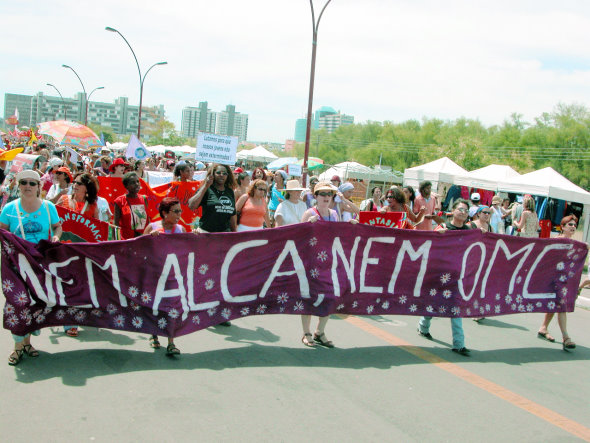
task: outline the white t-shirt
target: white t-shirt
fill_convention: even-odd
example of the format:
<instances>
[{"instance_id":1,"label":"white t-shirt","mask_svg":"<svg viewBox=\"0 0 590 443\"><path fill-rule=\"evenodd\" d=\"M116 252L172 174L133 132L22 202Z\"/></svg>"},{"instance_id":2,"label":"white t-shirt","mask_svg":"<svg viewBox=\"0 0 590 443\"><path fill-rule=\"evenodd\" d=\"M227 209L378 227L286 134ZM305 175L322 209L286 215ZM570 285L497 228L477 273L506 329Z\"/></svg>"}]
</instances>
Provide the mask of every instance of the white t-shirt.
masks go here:
<instances>
[{"instance_id":1,"label":"white t-shirt","mask_svg":"<svg viewBox=\"0 0 590 443\"><path fill-rule=\"evenodd\" d=\"M288 225L298 223L300 223L303 215L306 210L307 210L307 206L305 202L299 200L296 204L289 201L284 201L280 203L275 212L275 220L278 215L283 216L282 225Z\"/></svg>"}]
</instances>

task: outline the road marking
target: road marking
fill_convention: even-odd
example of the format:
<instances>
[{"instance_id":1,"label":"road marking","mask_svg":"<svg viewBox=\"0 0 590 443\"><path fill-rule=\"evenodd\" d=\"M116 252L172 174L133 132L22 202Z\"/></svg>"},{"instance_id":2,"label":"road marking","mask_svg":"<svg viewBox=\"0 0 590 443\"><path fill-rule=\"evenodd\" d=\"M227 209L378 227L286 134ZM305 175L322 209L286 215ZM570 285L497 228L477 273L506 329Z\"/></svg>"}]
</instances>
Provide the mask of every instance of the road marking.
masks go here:
<instances>
[{"instance_id":1,"label":"road marking","mask_svg":"<svg viewBox=\"0 0 590 443\"><path fill-rule=\"evenodd\" d=\"M530 413L580 438L590 442L590 429L558 413L530 400L457 365L439 357L396 336L375 326L360 318L351 316L343 317L344 320L361 329L395 346L402 347L405 351L442 369L453 375Z\"/></svg>"}]
</instances>

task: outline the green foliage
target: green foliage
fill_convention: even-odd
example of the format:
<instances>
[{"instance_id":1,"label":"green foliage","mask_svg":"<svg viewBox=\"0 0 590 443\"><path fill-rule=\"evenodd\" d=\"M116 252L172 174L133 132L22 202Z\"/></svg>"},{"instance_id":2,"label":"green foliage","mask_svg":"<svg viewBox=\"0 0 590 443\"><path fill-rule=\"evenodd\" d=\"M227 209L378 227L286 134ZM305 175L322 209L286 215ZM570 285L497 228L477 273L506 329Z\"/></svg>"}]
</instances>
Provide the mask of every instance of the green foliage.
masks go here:
<instances>
[{"instance_id":1,"label":"green foliage","mask_svg":"<svg viewBox=\"0 0 590 443\"><path fill-rule=\"evenodd\" d=\"M102 133L104 138L105 144L106 142L110 143L114 143L116 140L116 136L112 128L111 128L107 126L102 126L97 124L93 124L89 123L88 126L91 129L100 137L101 132Z\"/></svg>"}]
</instances>

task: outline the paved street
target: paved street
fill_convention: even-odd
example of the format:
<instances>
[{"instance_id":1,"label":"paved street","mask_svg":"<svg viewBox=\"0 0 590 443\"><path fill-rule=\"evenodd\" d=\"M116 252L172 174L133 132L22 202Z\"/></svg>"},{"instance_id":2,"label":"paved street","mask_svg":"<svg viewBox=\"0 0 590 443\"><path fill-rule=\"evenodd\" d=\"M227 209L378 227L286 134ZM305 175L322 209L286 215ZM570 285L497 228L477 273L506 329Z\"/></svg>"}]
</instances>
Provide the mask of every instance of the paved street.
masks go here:
<instances>
[{"instance_id":1,"label":"paved street","mask_svg":"<svg viewBox=\"0 0 590 443\"><path fill-rule=\"evenodd\" d=\"M0 335L0 346L6 356L0 368L3 397L0 415L1 441L288 441L490 441L547 442L590 441L590 311L580 308L568 316L570 334L579 346L571 353L562 351L556 319L549 330L558 340L553 344L536 337L542 314L523 314L486 319L480 324L464 319L467 346L473 350L469 358L450 352L451 327L448 319L433 319L432 342L416 335L417 317L333 317L326 330L337 349L305 348L301 343L300 319L295 316L252 316L235 321L230 328L216 327L176 339L183 353L177 360L164 357L164 350L152 351L145 335L82 327L79 339L67 337L57 328L47 329L32 341L42 352L39 359L25 358L15 369L4 363L13 342L7 330Z\"/></svg>"}]
</instances>

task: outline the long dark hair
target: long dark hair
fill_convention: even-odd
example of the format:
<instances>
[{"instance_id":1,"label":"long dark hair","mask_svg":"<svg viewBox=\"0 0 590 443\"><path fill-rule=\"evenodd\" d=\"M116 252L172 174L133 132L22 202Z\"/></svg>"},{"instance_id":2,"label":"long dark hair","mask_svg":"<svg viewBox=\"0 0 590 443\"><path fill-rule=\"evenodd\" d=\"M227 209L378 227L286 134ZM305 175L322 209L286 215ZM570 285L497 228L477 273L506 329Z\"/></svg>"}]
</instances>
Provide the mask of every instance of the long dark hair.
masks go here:
<instances>
[{"instance_id":1,"label":"long dark hair","mask_svg":"<svg viewBox=\"0 0 590 443\"><path fill-rule=\"evenodd\" d=\"M95 177L88 173L80 173L75 176L74 180L78 179L83 183L86 188L87 193L86 194L86 201L90 204L94 204L97 200L98 189L99 187Z\"/></svg>"}]
</instances>

